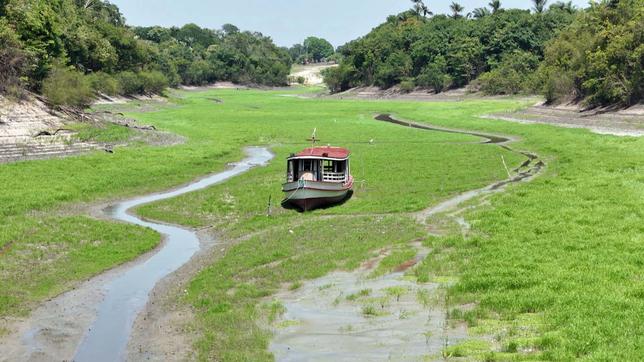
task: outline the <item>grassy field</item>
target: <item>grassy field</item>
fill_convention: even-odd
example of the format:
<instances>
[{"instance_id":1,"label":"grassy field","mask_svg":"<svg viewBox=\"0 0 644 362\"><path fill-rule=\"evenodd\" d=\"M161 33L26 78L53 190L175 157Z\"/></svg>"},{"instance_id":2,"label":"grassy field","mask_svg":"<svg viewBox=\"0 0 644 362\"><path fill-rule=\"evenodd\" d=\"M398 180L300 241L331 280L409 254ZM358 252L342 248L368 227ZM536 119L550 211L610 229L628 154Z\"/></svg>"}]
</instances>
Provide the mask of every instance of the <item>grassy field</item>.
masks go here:
<instances>
[{"instance_id":1,"label":"grassy field","mask_svg":"<svg viewBox=\"0 0 644 362\"><path fill-rule=\"evenodd\" d=\"M335 269L352 269L379 248L398 248L403 258L410 252L403 245L420 238L435 250L414 272L422 280L457 280L448 291L451 318L468 322L473 333L482 335L445 353L482 358L631 360L643 356L644 294L643 268L644 140L593 135L585 131L480 119L478 115L513 110L526 105L526 101L506 99L421 103L296 98L304 89L287 91L225 90L180 93L177 107L128 115L189 139L185 144L169 147L138 145L117 149L114 154L98 153L58 160L26 162L0 166L0 217L6 221L0 232L0 282L7 287L0 291L0 316L26 313L35 303L70 287L75 283L154 247L159 236L144 229L72 215L79 205L164 189L223 168L226 163L241 158L244 145L270 145L277 156L268 167L255 169L222 185L139 208L138 212L146 217L197 227L214 225L229 239L242 238L224 256L196 276L182 300L193 307L197 316L194 324L201 337L195 344L201 359L242 360L271 359L266 350L269 336L256 322L280 311L278 305L264 303L278 288L297 287L302 280L317 277ZM501 156L513 167L524 159L497 146L477 144L479 138L409 129L371 119L379 111L422 122L520 136L515 148L539 153L548 165L544 174L530 183L514 185L491 199L491 204L468 213L473 228L470 236L427 237L422 228L407 215L462 191L480 187L506 177ZM340 207L301 214L279 208L285 156L304 147L314 127L323 144L344 145L353 150L352 171L357 182L354 197ZM271 217L265 216L269 195L274 202ZM476 308L460 311L459 305L473 302ZM500 345L500 351L489 352L494 345Z\"/></svg>"}]
</instances>

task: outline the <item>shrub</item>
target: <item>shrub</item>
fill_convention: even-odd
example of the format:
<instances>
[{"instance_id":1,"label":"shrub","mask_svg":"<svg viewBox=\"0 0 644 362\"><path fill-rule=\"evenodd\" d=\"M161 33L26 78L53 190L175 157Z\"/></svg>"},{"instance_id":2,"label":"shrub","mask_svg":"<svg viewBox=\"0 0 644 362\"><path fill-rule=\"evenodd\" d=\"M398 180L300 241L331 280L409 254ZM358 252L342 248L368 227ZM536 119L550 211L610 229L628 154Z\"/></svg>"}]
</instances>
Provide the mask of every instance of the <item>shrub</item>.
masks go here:
<instances>
[{"instance_id":1,"label":"shrub","mask_svg":"<svg viewBox=\"0 0 644 362\"><path fill-rule=\"evenodd\" d=\"M138 74L141 81L144 94L161 94L167 88L169 83L167 78L159 71L145 71Z\"/></svg>"},{"instance_id":2,"label":"shrub","mask_svg":"<svg viewBox=\"0 0 644 362\"><path fill-rule=\"evenodd\" d=\"M118 80L122 90L122 94L127 95L142 94L144 91L142 80L140 78L136 73L129 71L120 72L116 77Z\"/></svg>"},{"instance_id":3,"label":"shrub","mask_svg":"<svg viewBox=\"0 0 644 362\"><path fill-rule=\"evenodd\" d=\"M406 78L402 80L399 86L401 91L405 93L407 93L412 92L415 88L415 84L413 79L411 78Z\"/></svg>"},{"instance_id":4,"label":"shrub","mask_svg":"<svg viewBox=\"0 0 644 362\"><path fill-rule=\"evenodd\" d=\"M306 78L302 76L298 76L296 79L297 83L302 85L305 84L306 80Z\"/></svg>"},{"instance_id":5,"label":"shrub","mask_svg":"<svg viewBox=\"0 0 644 362\"><path fill-rule=\"evenodd\" d=\"M102 72L98 72L87 75L87 77L91 87L95 92L101 93L106 95L113 96L117 95L121 93L121 87L118 80L114 77L106 73Z\"/></svg>"},{"instance_id":6,"label":"shrub","mask_svg":"<svg viewBox=\"0 0 644 362\"><path fill-rule=\"evenodd\" d=\"M402 78L407 77L411 71L412 67L412 62L409 55L401 51L391 54L387 59L378 69L375 75L374 82L376 85L384 89L388 88L400 82Z\"/></svg>"},{"instance_id":7,"label":"shrub","mask_svg":"<svg viewBox=\"0 0 644 362\"><path fill-rule=\"evenodd\" d=\"M48 98L50 102L56 105L64 105L81 107L89 105L93 98L93 92L89 81L87 77L77 71L61 67L54 67L44 81L42 91L44 96Z\"/></svg>"},{"instance_id":8,"label":"shrub","mask_svg":"<svg viewBox=\"0 0 644 362\"><path fill-rule=\"evenodd\" d=\"M339 65L341 66L327 68L322 70L321 73L323 77L324 82L332 93L344 91L354 86L355 86L353 81L357 74L357 70L352 66L344 64Z\"/></svg>"},{"instance_id":9,"label":"shrub","mask_svg":"<svg viewBox=\"0 0 644 362\"><path fill-rule=\"evenodd\" d=\"M542 67L545 75L542 75L543 80L543 92L547 103L554 103L561 102L567 99L574 99L579 97L572 77L569 73L554 70L547 67Z\"/></svg>"},{"instance_id":10,"label":"shrub","mask_svg":"<svg viewBox=\"0 0 644 362\"><path fill-rule=\"evenodd\" d=\"M432 88L437 93L441 92L451 86L453 81L451 77L447 73L447 64L445 58L441 56L437 56L432 63L428 64L416 78L416 84L419 86Z\"/></svg>"},{"instance_id":11,"label":"shrub","mask_svg":"<svg viewBox=\"0 0 644 362\"><path fill-rule=\"evenodd\" d=\"M478 85L483 93L492 95L501 94L515 94L529 90L530 86L530 74L533 74L538 64L539 60L535 55L522 51L515 51L504 56L501 62L495 68L488 72L482 74L478 79Z\"/></svg>"}]
</instances>

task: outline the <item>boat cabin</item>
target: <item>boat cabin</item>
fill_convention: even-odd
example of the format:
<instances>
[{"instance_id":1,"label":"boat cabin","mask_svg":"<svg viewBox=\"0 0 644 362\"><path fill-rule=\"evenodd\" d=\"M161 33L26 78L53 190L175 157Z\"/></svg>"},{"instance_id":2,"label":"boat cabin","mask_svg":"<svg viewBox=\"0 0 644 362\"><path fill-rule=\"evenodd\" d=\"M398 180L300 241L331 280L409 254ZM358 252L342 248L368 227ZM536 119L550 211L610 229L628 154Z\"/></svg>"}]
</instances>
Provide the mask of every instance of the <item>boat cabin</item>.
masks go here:
<instances>
[{"instance_id":1,"label":"boat cabin","mask_svg":"<svg viewBox=\"0 0 644 362\"><path fill-rule=\"evenodd\" d=\"M297 154L292 154L287 161L287 182L292 182L301 180L305 181L339 183L346 183L349 179L350 175L349 158L350 153L347 149L339 147L324 146L320 147L307 148Z\"/></svg>"}]
</instances>

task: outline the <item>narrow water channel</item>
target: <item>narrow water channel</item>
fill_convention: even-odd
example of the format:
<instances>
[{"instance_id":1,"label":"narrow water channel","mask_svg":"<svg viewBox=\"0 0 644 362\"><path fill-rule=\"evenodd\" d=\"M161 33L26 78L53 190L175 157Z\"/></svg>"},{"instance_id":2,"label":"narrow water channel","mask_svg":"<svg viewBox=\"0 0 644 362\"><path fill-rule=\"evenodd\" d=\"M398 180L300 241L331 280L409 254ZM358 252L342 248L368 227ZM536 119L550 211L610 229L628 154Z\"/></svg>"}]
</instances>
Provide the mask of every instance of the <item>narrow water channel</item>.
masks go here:
<instances>
[{"instance_id":1,"label":"narrow water channel","mask_svg":"<svg viewBox=\"0 0 644 362\"><path fill-rule=\"evenodd\" d=\"M213 185L245 172L256 166L265 165L273 156L266 148L253 147L245 149L248 157L227 170L207 177L199 181L172 191L145 196L121 202L104 210L105 214L110 218L154 229L164 236L164 242L159 251L143 262L134 266L106 284L104 288L105 297L97 309L97 317L87 332L77 350L74 360L79 362L88 361L94 362L122 360L135 318L145 305L149 294L157 282L183 265L198 251L200 246L198 238L194 231L176 226L142 220L128 211L133 208L152 202L174 197Z\"/></svg>"}]
</instances>

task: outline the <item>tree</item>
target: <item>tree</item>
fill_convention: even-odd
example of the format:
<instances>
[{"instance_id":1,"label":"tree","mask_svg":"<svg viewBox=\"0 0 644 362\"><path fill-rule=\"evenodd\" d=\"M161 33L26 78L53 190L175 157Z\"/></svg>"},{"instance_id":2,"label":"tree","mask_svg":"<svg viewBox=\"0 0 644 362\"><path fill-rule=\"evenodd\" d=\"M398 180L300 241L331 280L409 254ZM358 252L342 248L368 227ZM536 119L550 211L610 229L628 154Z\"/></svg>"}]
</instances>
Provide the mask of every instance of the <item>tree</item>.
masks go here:
<instances>
[{"instance_id":1,"label":"tree","mask_svg":"<svg viewBox=\"0 0 644 362\"><path fill-rule=\"evenodd\" d=\"M533 0L533 4L534 4L533 10L537 13L543 13L543 10L544 12L547 1L548 0Z\"/></svg>"},{"instance_id":2,"label":"tree","mask_svg":"<svg viewBox=\"0 0 644 362\"><path fill-rule=\"evenodd\" d=\"M311 36L305 39L303 43L303 47L306 53L313 61L318 62L329 57L334 53L334 49L333 45L324 39Z\"/></svg>"},{"instance_id":3,"label":"tree","mask_svg":"<svg viewBox=\"0 0 644 362\"><path fill-rule=\"evenodd\" d=\"M455 19L463 17L462 16L462 14L461 14L464 9L465 8L456 2L452 2L450 6L452 13L451 17Z\"/></svg>"},{"instance_id":4,"label":"tree","mask_svg":"<svg viewBox=\"0 0 644 362\"><path fill-rule=\"evenodd\" d=\"M501 4L500 0L494 0L487 4L492 10L492 14L494 14L501 10Z\"/></svg>"},{"instance_id":5,"label":"tree","mask_svg":"<svg viewBox=\"0 0 644 362\"><path fill-rule=\"evenodd\" d=\"M27 59L17 34L10 28L5 20L0 17L0 93L9 93L13 95L20 95L21 77L25 71L25 67L27 63Z\"/></svg>"},{"instance_id":6,"label":"tree","mask_svg":"<svg viewBox=\"0 0 644 362\"><path fill-rule=\"evenodd\" d=\"M595 3L587 10L579 14L571 25L560 32L546 47L544 59L539 70L544 86L543 90L549 103L572 99L583 100L584 104L591 107L610 105L628 106L640 102L644 95L644 72L642 64L644 57L644 48L642 44L641 25L644 20L644 14L641 7L641 0L621 0L617 2L609 2Z\"/></svg>"},{"instance_id":7,"label":"tree","mask_svg":"<svg viewBox=\"0 0 644 362\"><path fill-rule=\"evenodd\" d=\"M478 19L482 18L491 14L490 10L489 10L486 8L477 8L473 10L472 15L475 19Z\"/></svg>"},{"instance_id":8,"label":"tree","mask_svg":"<svg viewBox=\"0 0 644 362\"><path fill-rule=\"evenodd\" d=\"M426 5L423 0L411 0L414 5L413 5L412 9L417 16L420 17L425 17L433 15L433 14Z\"/></svg>"},{"instance_id":9,"label":"tree","mask_svg":"<svg viewBox=\"0 0 644 362\"><path fill-rule=\"evenodd\" d=\"M300 63L304 60L305 62L305 56L306 52L304 46L301 44L294 44L290 49L289 47L288 51L291 56L292 61Z\"/></svg>"},{"instance_id":10,"label":"tree","mask_svg":"<svg viewBox=\"0 0 644 362\"><path fill-rule=\"evenodd\" d=\"M550 5L549 9L555 9L567 12L571 14L575 13L577 10L576 6L570 1L565 2L563 1L558 1L555 3Z\"/></svg>"}]
</instances>

